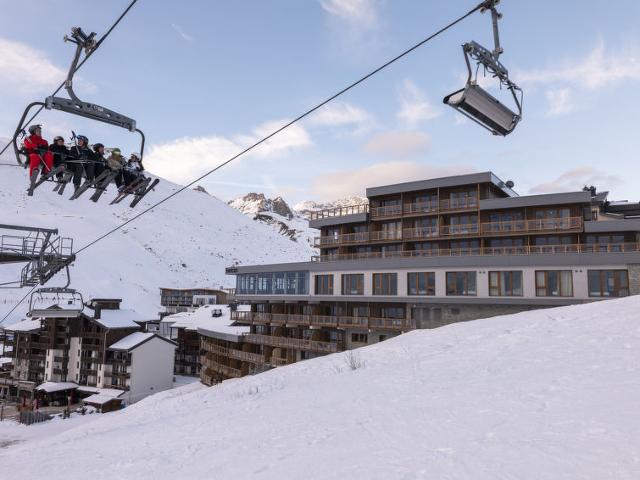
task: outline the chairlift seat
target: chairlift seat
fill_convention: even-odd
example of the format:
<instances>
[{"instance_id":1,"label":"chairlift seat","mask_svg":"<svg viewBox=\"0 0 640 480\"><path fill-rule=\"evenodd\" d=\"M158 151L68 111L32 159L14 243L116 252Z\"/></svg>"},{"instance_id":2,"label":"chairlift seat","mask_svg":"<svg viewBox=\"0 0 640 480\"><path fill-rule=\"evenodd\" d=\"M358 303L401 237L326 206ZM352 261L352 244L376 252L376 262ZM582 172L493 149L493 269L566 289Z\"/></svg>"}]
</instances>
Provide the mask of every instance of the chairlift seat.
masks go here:
<instances>
[{"instance_id":1,"label":"chairlift seat","mask_svg":"<svg viewBox=\"0 0 640 480\"><path fill-rule=\"evenodd\" d=\"M512 132L515 128L520 119L520 116L505 106L498 100L475 83L468 83L464 88L450 94L443 99L444 103L454 108L469 118L475 121L495 134L505 136Z\"/></svg>"}]
</instances>

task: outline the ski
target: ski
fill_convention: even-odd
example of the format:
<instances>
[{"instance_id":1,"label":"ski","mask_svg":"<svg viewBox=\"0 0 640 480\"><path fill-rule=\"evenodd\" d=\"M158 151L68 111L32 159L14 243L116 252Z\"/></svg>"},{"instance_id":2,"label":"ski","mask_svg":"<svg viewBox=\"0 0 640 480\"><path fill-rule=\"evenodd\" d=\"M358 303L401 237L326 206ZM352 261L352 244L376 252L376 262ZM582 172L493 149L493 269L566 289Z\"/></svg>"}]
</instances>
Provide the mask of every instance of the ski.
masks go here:
<instances>
[{"instance_id":1,"label":"ski","mask_svg":"<svg viewBox=\"0 0 640 480\"><path fill-rule=\"evenodd\" d=\"M155 186L159 183L159 179L155 179L140 193L135 193L135 199L131 202L130 207L133 208L140 202L144 196L152 190L153 190Z\"/></svg>"},{"instance_id":2,"label":"ski","mask_svg":"<svg viewBox=\"0 0 640 480\"><path fill-rule=\"evenodd\" d=\"M28 196L32 196L35 189L43 183L64 170L64 168L62 165L51 170L47 173L41 176L40 179L37 179L37 176L40 171L40 169L35 170L31 177L30 182L30 186L28 190Z\"/></svg>"},{"instance_id":3,"label":"ski","mask_svg":"<svg viewBox=\"0 0 640 480\"><path fill-rule=\"evenodd\" d=\"M62 195L67 185L72 179L74 175L72 171L65 171L61 180L59 184L56 188L57 194Z\"/></svg>"},{"instance_id":4,"label":"ski","mask_svg":"<svg viewBox=\"0 0 640 480\"><path fill-rule=\"evenodd\" d=\"M140 187L144 185L145 187L151 179L147 179L140 177L135 180L129 185L125 187L120 191L116 197L110 204L115 204L119 203L127 196L132 193Z\"/></svg>"},{"instance_id":5,"label":"ski","mask_svg":"<svg viewBox=\"0 0 640 480\"><path fill-rule=\"evenodd\" d=\"M90 198L91 201L96 202L99 200L102 195L106 190L107 186L111 183L120 172L118 171L110 171L109 175L99 184L97 184L94 194Z\"/></svg>"},{"instance_id":6,"label":"ski","mask_svg":"<svg viewBox=\"0 0 640 480\"><path fill-rule=\"evenodd\" d=\"M86 190L92 186L96 185L96 186L100 183L108 176L110 172L105 170L99 176L92 180L87 179L74 193L69 199L72 200L79 198Z\"/></svg>"}]
</instances>

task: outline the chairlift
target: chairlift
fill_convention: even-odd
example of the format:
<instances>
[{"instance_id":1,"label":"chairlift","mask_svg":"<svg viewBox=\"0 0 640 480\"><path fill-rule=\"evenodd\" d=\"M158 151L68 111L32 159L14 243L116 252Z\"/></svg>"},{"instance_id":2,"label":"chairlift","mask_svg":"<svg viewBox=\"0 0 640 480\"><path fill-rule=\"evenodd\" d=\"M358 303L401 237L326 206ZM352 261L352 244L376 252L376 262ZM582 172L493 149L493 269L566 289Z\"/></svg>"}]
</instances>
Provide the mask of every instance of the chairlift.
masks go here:
<instances>
[{"instance_id":1,"label":"chairlift","mask_svg":"<svg viewBox=\"0 0 640 480\"><path fill-rule=\"evenodd\" d=\"M65 35L64 40L76 44L75 54L67 75L64 86L70 98L51 96L47 97L44 102L33 102L27 106L20 120L13 137L12 141L17 161L21 165L26 165L19 155L24 154L18 146L18 138L22 133L24 136L25 120L31 109L38 106L50 110L57 110L126 129L132 132L136 132L141 136L140 161L144 154L145 138L144 134L137 126L135 120L105 107L80 100L73 90L73 77L78 67L78 63L84 49L85 59L96 49L98 45L95 39L95 31L88 35L79 27L71 28L71 37Z\"/></svg>"},{"instance_id":2,"label":"chairlift","mask_svg":"<svg viewBox=\"0 0 640 480\"><path fill-rule=\"evenodd\" d=\"M73 289L65 287L49 287L38 289L31 294L30 299L28 316L32 318L69 318L76 317L84 310L84 302L81 293Z\"/></svg>"},{"instance_id":3,"label":"chairlift","mask_svg":"<svg viewBox=\"0 0 640 480\"><path fill-rule=\"evenodd\" d=\"M448 95L443 99L444 103L452 107L464 115L496 135L506 136L513 131L522 117L522 109L523 91L509 78L508 71L498 59L503 50L499 42L498 21L502 15L495 9L500 0L488 0L480 11L491 10L494 41L494 50L491 51L474 41L465 43L462 47L468 73L467 81L465 87ZM505 86L513 96L517 111L513 111L485 90L480 87L477 82L477 72L480 66L493 77L497 77L501 87ZM471 60L476 61L477 65L475 79L472 71Z\"/></svg>"}]
</instances>

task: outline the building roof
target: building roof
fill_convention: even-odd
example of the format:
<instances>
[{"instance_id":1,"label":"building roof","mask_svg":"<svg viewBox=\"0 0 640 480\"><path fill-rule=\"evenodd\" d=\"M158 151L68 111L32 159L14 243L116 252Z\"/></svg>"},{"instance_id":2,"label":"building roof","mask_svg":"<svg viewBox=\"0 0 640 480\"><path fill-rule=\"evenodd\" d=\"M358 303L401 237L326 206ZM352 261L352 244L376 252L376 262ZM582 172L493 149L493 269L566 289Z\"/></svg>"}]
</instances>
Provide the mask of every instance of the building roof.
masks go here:
<instances>
[{"instance_id":1,"label":"building roof","mask_svg":"<svg viewBox=\"0 0 640 480\"><path fill-rule=\"evenodd\" d=\"M103 394L95 394L83 399L83 403L87 403L99 405L103 405L111 401L116 401L121 402L122 400L121 398L108 396Z\"/></svg>"},{"instance_id":2,"label":"building roof","mask_svg":"<svg viewBox=\"0 0 640 480\"><path fill-rule=\"evenodd\" d=\"M36 387L36 390L40 390L49 393L68 390L77 389L78 385L72 382L45 382Z\"/></svg>"},{"instance_id":3,"label":"building roof","mask_svg":"<svg viewBox=\"0 0 640 480\"><path fill-rule=\"evenodd\" d=\"M135 332L125 337L108 347L109 350L130 351L145 343L155 337L156 337L177 347L176 343L166 338L151 332Z\"/></svg>"},{"instance_id":4,"label":"building roof","mask_svg":"<svg viewBox=\"0 0 640 480\"><path fill-rule=\"evenodd\" d=\"M192 312L188 312L188 317L181 321L180 325L190 325L185 329L192 330L196 330L201 334L235 342L239 342L239 337L249 332L249 327L233 325L234 321L231 320L230 315L231 309L225 305L205 305ZM214 310L221 310L222 316L213 316ZM175 323L172 327L176 327Z\"/></svg>"},{"instance_id":5,"label":"building roof","mask_svg":"<svg viewBox=\"0 0 640 480\"><path fill-rule=\"evenodd\" d=\"M103 309L100 313L100 318L94 320L98 323L109 329L128 328L136 328L140 326L135 322L145 320L136 311L129 309L123 309L113 310Z\"/></svg>"},{"instance_id":6,"label":"building roof","mask_svg":"<svg viewBox=\"0 0 640 480\"><path fill-rule=\"evenodd\" d=\"M40 320L34 319L23 319L23 320L14 324L4 327L5 331L20 332L29 332L39 330L41 329L41 324Z\"/></svg>"},{"instance_id":7,"label":"building roof","mask_svg":"<svg viewBox=\"0 0 640 480\"><path fill-rule=\"evenodd\" d=\"M532 195L513 197L481 199L479 205L481 210L505 209L512 208L516 208L552 205L569 204L589 204L592 198L590 191L578 191L576 192L568 192Z\"/></svg>"},{"instance_id":8,"label":"building roof","mask_svg":"<svg viewBox=\"0 0 640 480\"><path fill-rule=\"evenodd\" d=\"M76 389L80 392L86 393L99 394L110 397L114 398L119 396L125 393L124 390L109 388L103 388L81 385Z\"/></svg>"},{"instance_id":9,"label":"building roof","mask_svg":"<svg viewBox=\"0 0 640 480\"><path fill-rule=\"evenodd\" d=\"M501 190L509 197L514 197L518 195L491 171L474 173L422 180L368 188L366 190L366 196L370 198L376 196L431 189L437 188L461 186L482 183L491 183Z\"/></svg>"}]
</instances>

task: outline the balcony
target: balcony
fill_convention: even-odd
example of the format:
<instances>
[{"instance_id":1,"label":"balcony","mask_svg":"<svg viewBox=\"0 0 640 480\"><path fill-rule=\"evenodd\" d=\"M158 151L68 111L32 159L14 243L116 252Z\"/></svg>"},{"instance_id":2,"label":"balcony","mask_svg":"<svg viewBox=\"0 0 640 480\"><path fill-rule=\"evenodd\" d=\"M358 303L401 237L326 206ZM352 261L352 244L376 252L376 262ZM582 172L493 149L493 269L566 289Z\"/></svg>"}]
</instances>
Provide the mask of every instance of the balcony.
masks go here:
<instances>
[{"instance_id":1,"label":"balcony","mask_svg":"<svg viewBox=\"0 0 640 480\"><path fill-rule=\"evenodd\" d=\"M272 356L269 362L272 366L276 367L283 366L287 365L288 363L287 359L285 358L276 357Z\"/></svg>"},{"instance_id":2,"label":"balcony","mask_svg":"<svg viewBox=\"0 0 640 480\"><path fill-rule=\"evenodd\" d=\"M446 199L440 200L439 208L441 212L462 211L464 210L477 209L479 205L478 199L475 197L466 197L468 198L450 199Z\"/></svg>"},{"instance_id":3,"label":"balcony","mask_svg":"<svg viewBox=\"0 0 640 480\"><path fill-rule=\"evenodd\" d=\"M339 207L311 212L309 219L314 220L352 215L361 214L365 214L369 212L369 208L368 204L362 204L360 205L355 205L351 206Z\"/></svg>"},{"instance_id":4,"label":"balcony","mask_svg":"<svg viewBox=\"0 0 640 480\"><path fill-rule=\"evenodd\" d=\"M440 226L440 236L444 237L457 236L477 236L480 230L480 225L476 223L469 224L447 225Z\"/></svg>"},{"instance_id":5,"label":"balcony","mask_svg":"<svg viewBox=\"0 0 640 480\"><path fill-rule=\"evenodd\" d=\"M439 235L438 226L430 226L428 227L409 228L403 230L403 239L408 240L421 240L437 238Z\"/></svg>"},{"instance_id":6,"label":"balcony","mask_svg":"<svg viewBox=\"0 0 640 480\"><path fill-rule=\"evenodd\" d=\"M314 247L321 247L325 248L340 245L367 243L370 239L369 232L358 232L356 233L352 233L333 236L328 236L316 237L314 240Z\"/></svg>"},{"instance_id":7,"label":"balcony","mask_svg":"<svg viewBox=\"0 0 640 480\"><path fill-rule=\"evenodd\" d=\"M205 372L205 376L213 377L212 376L210 371L216 372L230 378L238 378L243 376L241 370L221 364L212 360L206 359L204 365L209 372Z\"/></svg>"},{"instance_id":8,"label":"balcony","mask_svg":"<svg viewBox=\"0 0 640 480\"><path fill-rule=\"evenodd\" d=\"M371 207L370 212L372 219L376 219L401 216L403 210L402 205L398 204L399 205L393 205L378 207Z\"/></svg>"},{"instance_id":9,"label":"balcony","mask_svg":"<svg viewBox=\"0 0 640 480\"><path fill-rule=\"evenodd\" d=\"M321 262L347 261L392 258L435 257L468 256L522 255L555 254L608 253L623 253L640 252L640 243L617 243L615 244L578 244L531 246L497 247L450 249L408 250L392 252L368 252L348 254L321 255L312 257L312 261Z\"/></svg>"},{"instance_id":10,"label":"balcony","mask_svg":"<svg viewBox=\"0 0 640 480\"><path fill-rule=\"evenodd\" d=\"M335 343L313 340L271 336L258 334L246 334L244 339L248 342L257 344L266 345L283 348L289 348L303 350L315 351L323 353L334 353L338 351L338 345Z\"/></svg>"},{"instance_id":11,"label":"balcony","mask_svg":"<svg viewBox=\"0 0 640 480\"><path fill-rule=\"evenodd\" d=\"M415 329L415 321L410 319L400 318L392 318L370 317L369 320L369 328L373 329L396 330L404 331L408 330Z\"/></svg>"},{"instance_id":12,"label":"balcony","mask_svg":"<svg viewBox=\"0 0 640 480\"><path fill-rule=\"evenodd\" d=\"M481 224L481 231L483 236L495 236L502 235L519 234L531 232L557 232L582 231L583 227L583 221L582 217L567 217L563 218L556 218L525 220L518 220L499 222L489 222Z\"/></svg>"},{"instance_id":13,"label":"balcony","mask_svg":"<svg viewBox=\"0 0 640 480\"><path fill-rule=\"evenodd\" d=\"M413 203L405 204L403 208L404 215L414 215L435 214L439 212L438 201L434 202L417 202Z\"/></svg>"},{"instance_id":14,"label":"balcony","mask_svg":"<svg viewBox=\"0 0 640 480\"><path fill-rule=\"evenodd\" d=\"M235 349L231 349L207 342L203 344L203 348L205 351L243 361L259 364L265 363L265 359L264 355L243 351Z\"/></svg>"}]
</instances>

